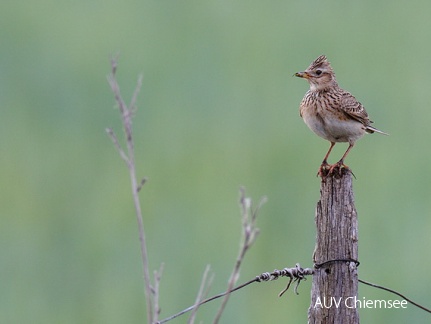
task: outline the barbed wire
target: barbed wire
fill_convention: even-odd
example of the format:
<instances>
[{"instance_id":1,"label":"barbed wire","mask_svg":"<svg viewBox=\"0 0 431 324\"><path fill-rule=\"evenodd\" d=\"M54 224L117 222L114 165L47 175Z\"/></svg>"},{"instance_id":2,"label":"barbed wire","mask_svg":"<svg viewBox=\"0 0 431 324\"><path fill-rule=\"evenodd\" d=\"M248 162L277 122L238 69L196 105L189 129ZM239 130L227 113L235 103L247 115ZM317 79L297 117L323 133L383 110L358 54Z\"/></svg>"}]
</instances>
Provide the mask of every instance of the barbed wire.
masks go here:
<instances>
[{"instance_id":1,"label":"barbed wire","mask_svg":"<svg viewBox=\"0 0 431 324\"><path fill-rule=\"evenodd\" d=\"M320 268L326 264L336 262L355 262L357 267L359 265L359 261L351 259L333 259L335 260L330 260L314 265L314 269L310 268L302 268L298 262L295 267L289 268L283 268L281 271L276 269L271 272L265 272L246 282L234 288L230 291L224 292L206 299L198 303L185 309L178 313L157 322L154 324L163 324L188 312L195 308L214 300L241 289L255 282L273 281L278 279L281 277L285 277L289 278L287 286L279 294L279 298L291 287L292 282L296 282L294 291L298 296L298 287L301 281L306 280L306 276L313 275L315 270ZM387 291L396 295L402 298L413 305L429 313L431 313L430 309L419 304L402 294L394 290L359 279L357 280L362 283L369 286Z\"/></svg>"},{"instance_id":2,"label":"barbed wire","mask_svg":"<svg viewBox=\"0 0 431 324\"><path fill-rule=\"evenodd\" d=\"M384 290L392 293L402 298L413 305L429 313L431 313L431 309L425 307L415 302L408 298L404 295L394 290L378 285L359 279L357 280L363 284L368 285L372 287Z\"/></svg>"}]
</instances>

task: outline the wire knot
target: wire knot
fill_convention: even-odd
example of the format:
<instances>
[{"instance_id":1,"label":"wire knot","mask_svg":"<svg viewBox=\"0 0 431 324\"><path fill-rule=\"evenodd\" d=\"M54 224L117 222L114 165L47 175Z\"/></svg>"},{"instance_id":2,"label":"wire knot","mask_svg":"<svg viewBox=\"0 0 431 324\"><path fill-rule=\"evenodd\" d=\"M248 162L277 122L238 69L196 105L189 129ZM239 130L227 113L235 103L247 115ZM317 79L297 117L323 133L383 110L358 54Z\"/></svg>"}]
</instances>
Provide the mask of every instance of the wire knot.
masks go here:
<instances>
[{"instance_id":1,"label":"wire knot","mask_svg":"<svg viewBox=\"0 0 431 324\"><path fill-rule=\"evenodd\" d=\"M280 277L289 277L289 281L285 289L278 294L280 298L289 288L293 280L296 284L294 290L297 295L298 293L297 289L301 280L306 280L306 275L312 275L314 272L314 270L310 268L302 268L298 262L293 268L285 268L281 270L275 269L272 273L266 272L256 277L256 281L260 282L265 281L271 281L276 280Z\"/></svg>"}]
</instances>

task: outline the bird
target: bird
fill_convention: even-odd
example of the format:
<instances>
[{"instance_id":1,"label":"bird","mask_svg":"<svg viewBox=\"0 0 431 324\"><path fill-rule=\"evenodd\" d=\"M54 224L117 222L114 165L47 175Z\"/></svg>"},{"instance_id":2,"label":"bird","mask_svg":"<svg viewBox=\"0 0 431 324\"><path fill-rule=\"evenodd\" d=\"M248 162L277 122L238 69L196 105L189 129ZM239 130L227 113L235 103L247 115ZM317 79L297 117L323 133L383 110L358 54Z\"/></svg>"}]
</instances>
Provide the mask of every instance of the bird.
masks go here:
<instances>
[{"instance_id":1,"label":"bird","mask_svg":"<svg viewBox=\"0 0 431 324\"><path fill-rule=\"evenodd\" d=\"M321 55L313 61L305 71L295 73L294 76L306 79L310 87L304 96L300 104L300 115L303 119L306 125L317 135L330 142L330 147L324 158L318 171L318 175L323 179L328 175L332 175L338 167L340 175L342 169L351 170L344 163L344 161L357 140L367 133L379 133L385 135L389 134L379 130L371 125L371 121L363 105L349 92L339 87L333 70L330 63L325 55ZM344 154L338 162L332 165L328 164L327 160L335 144L346 142L350 144Z\"/></svg>"}]
</instances>

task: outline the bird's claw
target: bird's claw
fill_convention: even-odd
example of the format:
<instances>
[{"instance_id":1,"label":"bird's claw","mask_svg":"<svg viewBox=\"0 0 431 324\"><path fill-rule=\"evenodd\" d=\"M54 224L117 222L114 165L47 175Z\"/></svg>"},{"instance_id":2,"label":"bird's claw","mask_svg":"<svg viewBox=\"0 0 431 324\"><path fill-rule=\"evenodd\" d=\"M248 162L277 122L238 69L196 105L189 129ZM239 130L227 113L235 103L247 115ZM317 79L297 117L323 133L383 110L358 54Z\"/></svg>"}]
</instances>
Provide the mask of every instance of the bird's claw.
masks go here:
<instances>
[{"instance_id":1,"label":"bird's claw","mask_svg":"<svg viewBox=\"0 0 431 324\"><path fill-rule=\"evenodd\" d=\"M338 168L338 174L341 176L344 168L347 172L348 171L350 170L348 166L344 165L343 162L340 161L330 167L328 174L329 175L333 175L336 171Z\"/></svg>"},{"instance_id":2,"label":"bird's claw","mask_svg":"<svg viewBox=\"0 0 431 324\"><path fill-rule=\"evenodd\" d=\"M317 176L321 177L324 182L328 176L332 176L337 175L340 177L347 172L350 172L356 178L350 168L341 161L340 161L336 163L332 165L331 165L326 162L323 162L319 168Z\"/></svg>"},{"instance_id":3,"label":"bird's claw","mask_svg":"<svg viewBox=\"0 0 431 324\"><path fill-rule=\"evenodd\" d=\"M330 170L332 166L330 165L325 161L324 160L318 170L317 176L320 176L323 180L328 175L328 171Z\"/></svg>"}]
</instances>

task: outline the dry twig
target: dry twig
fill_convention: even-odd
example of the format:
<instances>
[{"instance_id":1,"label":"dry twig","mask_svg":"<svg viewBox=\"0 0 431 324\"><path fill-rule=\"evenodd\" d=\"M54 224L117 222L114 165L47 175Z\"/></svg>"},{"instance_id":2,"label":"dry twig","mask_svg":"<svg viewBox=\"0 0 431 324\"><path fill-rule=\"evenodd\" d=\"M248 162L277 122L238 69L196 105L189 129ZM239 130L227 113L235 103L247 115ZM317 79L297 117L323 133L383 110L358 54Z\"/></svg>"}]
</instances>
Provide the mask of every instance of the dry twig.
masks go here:
<instances>
[{"instance_id":1,"label":"dry twig","mask_svg":"<svg viewBox=\"0 0 431 324\"><path fill-rule=\"evenodd\" d=\"M230 277L228 284L228 289L213 323L218 323L228 301L232 290L239 277L239 273L242 262L246 253L250 247L254 242L256 238L259 233L259 230L256 226L256 221L258 213L262 205L266 202L267 198L263 197L254 211L252 208L252 203L251 199L245 196L245 189L242 187L240 190L240 205L242 213L242 221L243 239L237 259L233 270Z\"/></svg>"},{"instance_id":2,"label":"dry twig","mask_svg":"<svg viewBox=\"0 0 431 324\"><path fill-rule=\"evenodd\" d=\"M126 152L121 146L117 137L112 129L108 128L106 130L115 147L126 164L128 169L131 182L132 192L136 215L138 224L141 252L141 257L142 261L147 311L147 319L148 323L153 323L154 315L158 310L153 310L153 295L154 291L151 286L150 282L149 265L147 248L141 206L138 193L143 183L138 184L136 173L133 136L132 127L132 120L133 114L136 110L136 104L137 96L141 87L142 81L142 76L140 76L129 107L125 103L120 92L120 88L115 76L118 64L116 59L111 59L111 73L107 78L108 82L115 97L121 116L124 131L126 139Z\"/></svg>"},{"instance_id":3,"label":"dry twig","mask_svg":"<svg viewBox=\"0 0 431 324\"><path fill-rule=\"evenodd\" d=\"M159 304L159 286L164 266L163 262L158 271L154 271L154 288L152 292L153 293L154 303L154 315L153 322L157 322L158 321L158 317L161 311Z\"/></svg>"},{"instance_id":4,"label":"dry twig","mask_svg":"<svg viewBox=\"0 0 431 324\"><path fill-rule=\"evenodd\" d=\"M210 270L210 266L208 265L207 265L204 272L201 282L201 283L192 312L188 321L188 324L193 324L195 319L196 314L199 307L204 299L204 298L208 293L212 283L213 279L213 274L208 280L208 275Z\"/></svg>"}]
</instances>

